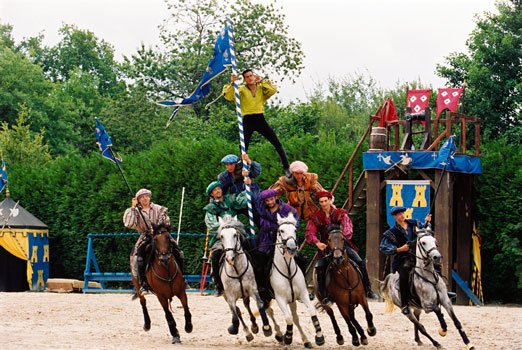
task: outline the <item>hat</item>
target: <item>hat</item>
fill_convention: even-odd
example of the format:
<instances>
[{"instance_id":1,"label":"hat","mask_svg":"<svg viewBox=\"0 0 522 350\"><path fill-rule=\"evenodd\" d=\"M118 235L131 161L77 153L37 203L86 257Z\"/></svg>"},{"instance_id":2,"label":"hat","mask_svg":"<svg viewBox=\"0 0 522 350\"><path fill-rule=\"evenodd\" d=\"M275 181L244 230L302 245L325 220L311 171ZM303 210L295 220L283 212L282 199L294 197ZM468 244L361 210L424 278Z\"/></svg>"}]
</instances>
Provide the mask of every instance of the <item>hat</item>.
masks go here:
<instances>
[{"instance_id":1,"label":"hat","mask_svg":"<svg viewBox=\"0 0 522 350\"><path fill-rule=\"evenodd\" d=\"M399 213L404 212L407 210L404 206L397 206L393 207L390 211L391 215L393 216Z\"/></svg>"},{"instance_id":2,"label":"hat","mask_svg":"<svg viewBox=\"0 0 522 350\"><path fill-rule=\"evenodd\" d=\"M290 164L289 168L291 172L300 172L305 173L308 171L308 167L304 162L300 161L295 161Z\"/></svg>"},{"instance_id":3,"label":"hat","mask_svg":"<svg viewBox=\"0 0 522 350\"><path fill-rule=\"evenodd\" d=\"M209 196L211 196L211 192L217 187L222 187L221 183L218 181L214 181L207 186L206 193Z\"/></svg>"},{"instance_id":4,"label":"hat","mask_svg":"<svg viewBox=\"0 0 522 350\"><path fill-rule=\"evenodd\" d=\"M147 189L143 188L136 192L136 193L135 197L138 198L143 195L146 195L151 196L151 191Z\"/></svg>"},{"instance_id":5,"label":"hat","mask_svg":"<svg viewBox=\"0 0 522 350\"><path fill-rule=\"evenodd\" d=\"M332 193L328 191L319 191L315 194L315 198L318 202L320 198L325 197L329 197L327 198L332 199L333 197Z\"/></svg>"},{"instance_id":6,"label":"hat","mask_svg":"<svg viewBox=\"0 0 522 350\"><path fill-rule=\"evenodd\" d=\"M266 189L260 193L260 199L263 201L269 198L278 196L278 191L273 189Z\"/></svg>"},{"instance_id":7,"label":"hat","mask_svg":"<svg viewBox=\"0 0 522 350\"><path fill-rule=\"evenodd\" d=\"M229 154L222 158L221 163L235 163L239 161L239 157L234 154Z\"/></svg>"}]
</instances>

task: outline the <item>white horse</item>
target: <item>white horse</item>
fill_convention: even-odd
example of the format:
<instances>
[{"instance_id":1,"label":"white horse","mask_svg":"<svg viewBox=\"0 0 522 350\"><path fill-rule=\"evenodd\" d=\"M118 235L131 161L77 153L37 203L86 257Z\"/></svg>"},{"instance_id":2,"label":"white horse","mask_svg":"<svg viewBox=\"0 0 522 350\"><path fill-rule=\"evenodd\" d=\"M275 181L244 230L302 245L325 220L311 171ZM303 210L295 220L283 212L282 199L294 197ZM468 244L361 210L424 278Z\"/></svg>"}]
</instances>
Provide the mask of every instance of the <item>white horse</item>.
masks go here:
<instances>
[{"instance_id":1,"label":"white horse","mask_svg":"<svg viewBox=\"0 0 522 350\"><path fill-rule=\"evenodd\" d=\"M238 334L239 321L240 321L246 334L246 338L249 342L253 340L252 333L256 334L258 330L256 319L251 310L250 305L250 297L256 301L259 312L262 318L263 325L262 329L265 336L270 336L272 332L266 313L263 307L263 303L259 295L255 279L252 265L245 254L242 248L241 241L245 234L244 225L234 216L226 215L223 219L219 218L218 238L221 239L224 251L224 260L220 265L220 276L222 280L224 288L224 297L228 304L232 313L232 324L228 329L229 334ZM252 334L246 325L236 304L237 300L242 298L245 306L250 316Z\"/></svg>"},{"instance_id":2,"label":"white horse","mask_svg":"<svg viewBox=\"0 0 522 350\"><path fill-rule=\"evenodd\" d=\"M288 345L292 343L293 331L293 323L297 326L304 344L306 348L312 348L312 344L307 338L299 322L299 318L296 311L297 307L296 301L298 300L304 303L307 308L316 332L315 341L316 345L323 345L325 341L315 309L310 300L305 278L301 270L297 265L294 259L298 247L296 236L296 220L291 213L286 217L282 217L277 213L278 227L274 257L270 277L270 282L275 294L275 298L282 312L284 313L287 326L284 338L284 343ZM276 333L276 339L281 342L283 337L279 327L274 318L272 309L268 306L267 311L273 322Z\"/></svg>"},{"instance_id":3,"label":"white horse","mask_svg":"<svg viewBox=\"0 0 522 350\"><path fill-rule=\"evenodd\" d=\"M440 348L443 347L427 333L424 326L420 322L420 316L421 310L428 314L432 311L436 314L441 326L438 333L442 336L445 336L447 332L447 325L441 310L440 305L444 307L454 323L468 349L474 349L455 314L452 307L451 301L447 294L447 289L443 280L435 270L435 264L440 264L442 257L437 248L436 241L431 230L428 228L419 230L417 234L416 253L416 262L413 273L413 280L414 290L420 301L420 305L414 301L410 301L409 308L414 310L406 316L414 325L414 338L418 345L423 345L419 337L419 331L430 340L435 347ZM381 293L385 300L387 313L393 311L394 305L401 306L401 301L399 287L399 275L397 271L396 273L387 275L383 283L381 281Z\"/></svg>"}]
</instances>

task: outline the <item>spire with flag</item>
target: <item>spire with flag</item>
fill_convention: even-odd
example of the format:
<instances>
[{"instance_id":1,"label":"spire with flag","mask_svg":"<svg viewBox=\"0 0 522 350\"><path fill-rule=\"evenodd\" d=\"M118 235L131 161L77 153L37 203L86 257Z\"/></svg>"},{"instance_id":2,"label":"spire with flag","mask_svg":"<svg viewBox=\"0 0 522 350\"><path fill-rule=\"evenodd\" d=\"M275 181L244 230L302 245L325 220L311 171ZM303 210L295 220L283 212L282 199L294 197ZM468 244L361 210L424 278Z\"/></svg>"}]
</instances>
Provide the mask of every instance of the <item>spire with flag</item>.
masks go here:
<instances>
[{"instance_id":1,"label":"spire with flag","mask_svg":"<svg viewBox=\"0 0 522 350\"><path fill-rule=\"evenodd\" d=\"M111 138L105 128L102 124L98 118L95 118L95 130L96 142L103 157L112 161L116 163L121 163L121 158L115 156L111 148L112 146L112 142Z\"/></svg>"},{"instance_id":2,"label":"spire with flag","mask_svg":"<svg viewBox=\"0 0 522 350\"><path fill-rule=\"evenodd\" d=\"M181 107L190 105L202 99L210 94L210 82L224 72L228 66L231 66L230 41L230 29L228 25L227 24L218 36L214 48L213 55L209 62L200 82L192 94L188 97L175 101L168 101L170 100L156 102L160 105L168 107L175 107L169 118L166 126L168 127L175 116L179 111Z\"/></svg>"},{"instance_id":3,"label":"spire with flag","mask_svg":"<svg viewBox=\"0 0 522 350\"><path fill-rule=\"evenodd\" d=\"M0 175L0 192L2 192L4 188L7 184L8 180L7 170L6 167L5 162L2 158L1 164Z\"/></svg>"}]
</instances>

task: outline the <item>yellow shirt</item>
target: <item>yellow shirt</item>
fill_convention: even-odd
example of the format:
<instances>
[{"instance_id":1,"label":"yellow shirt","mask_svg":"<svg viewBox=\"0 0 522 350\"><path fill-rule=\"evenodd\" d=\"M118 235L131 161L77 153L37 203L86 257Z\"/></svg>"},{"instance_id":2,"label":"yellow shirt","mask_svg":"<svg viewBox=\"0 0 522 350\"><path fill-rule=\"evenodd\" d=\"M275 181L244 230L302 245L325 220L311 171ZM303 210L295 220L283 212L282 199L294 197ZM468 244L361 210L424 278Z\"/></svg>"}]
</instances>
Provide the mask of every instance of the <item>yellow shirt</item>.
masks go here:
<instances>
[{"instance_id":1,"label":"yellow shirt","mask_svg":"<svg viewBox=\"0 0 522 350\"><path fill-rule=\"evenodd\" d=\"M240 85L238 89L240 97L241 111L242 115L259 114L264 113L264 104L269 98L277 92L276 88L269 80L262 80L258 86L255 93L249 90L246 85ZM228 84L223 87L223 94L226 100L231 101L235 101L233 84Z\"/></svg>"}]
</instances>

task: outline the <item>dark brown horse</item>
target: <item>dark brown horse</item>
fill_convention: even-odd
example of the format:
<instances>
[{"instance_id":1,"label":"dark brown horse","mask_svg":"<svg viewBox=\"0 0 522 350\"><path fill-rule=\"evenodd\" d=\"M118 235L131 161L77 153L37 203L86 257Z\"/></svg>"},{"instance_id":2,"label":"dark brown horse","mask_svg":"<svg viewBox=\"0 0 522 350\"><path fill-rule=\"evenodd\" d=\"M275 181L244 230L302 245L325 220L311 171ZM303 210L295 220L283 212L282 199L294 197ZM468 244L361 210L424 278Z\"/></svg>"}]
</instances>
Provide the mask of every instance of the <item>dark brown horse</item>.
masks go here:
<instances>
[{"instance_id":1,"label":"dark brown horse","mask_svg":"<svg viewBox=\"0 0 522 350\"><path fill-rule=\"evenodd\" d=\"M360 343L367 345L368 341L364 331L356 319L354 309L360 304L363 308L365 313L368 326L367 332L370 337L376 335L376 329L373 323L373 316L369 309L361 274L350 261L347 255L345 248L346 241L340 230L332 230L329 234L328 244L329 258L329 276L330 282L327 288L331 300L336 303L341 314L348 325L349 331L352 336L352 344L359 347ZM332 321L333 327L337 337L337 344L342 345L344 340L334 315L332 308L325 306L324 308ZM358 332L360 336L360 342L358 336ZM317 295L319 299L322 297Z\"/></svg>"},{"instance_id":2,"label":"dark brown horse","mask_svg":"<svg viewBox=\"0 0 522 350\"><path fill-rule=\"evenodd\" d=\"M190 333L193 328L185 289L186 287L183 275L171 251L169 229L165 226L160 226L155 229L151 246L151 254L152 254L146 275L147 280L152 292L156 295L164 311L172 338L172 343L180 343L180 336L174 319L171 310L171 303L174 295L180 300L184 310L185 324L185 332ZM147 309L145 296L141 294L137 277L133 272L132 281L136 290L137 297L139 297L143 312L144 318L144 331L150 330L151 322ZM133 258L134 254L131 254L131 271L133 271Z\"/></svg>"}]
</instances>

